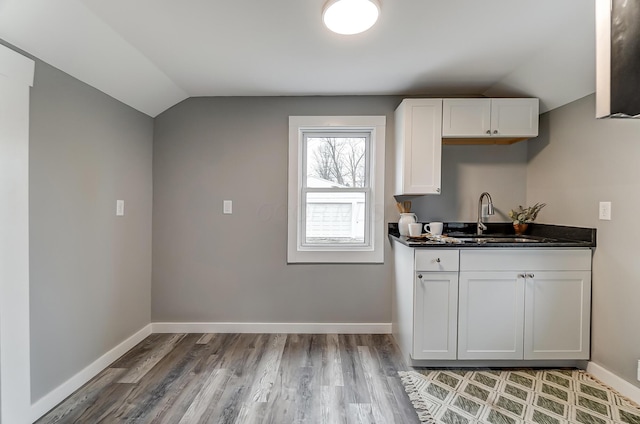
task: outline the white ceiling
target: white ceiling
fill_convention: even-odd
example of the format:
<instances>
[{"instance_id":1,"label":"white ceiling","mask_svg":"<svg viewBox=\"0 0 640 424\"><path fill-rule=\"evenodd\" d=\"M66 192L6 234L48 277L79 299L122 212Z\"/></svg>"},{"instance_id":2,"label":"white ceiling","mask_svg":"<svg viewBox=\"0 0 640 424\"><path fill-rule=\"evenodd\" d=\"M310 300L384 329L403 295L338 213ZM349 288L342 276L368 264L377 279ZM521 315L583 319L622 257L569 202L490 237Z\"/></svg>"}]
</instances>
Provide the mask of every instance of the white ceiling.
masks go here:
<instances>
[{"instance_id":1,"label":"white ceiling","mask_svg":"<svg viewBox=\"0 0 640 424\"><path fill-rule=\"evenodd\" d=\"M0 38L153 117L185 98L195 96L363 95L372 94L449 94L522 95L540 97L543 112L595 92L595 61L594 0L381 0L381 17L373 28L361 35L343 36L331 33L320 23L324 0L0 0Z\"/></svg>"}]
</instances>

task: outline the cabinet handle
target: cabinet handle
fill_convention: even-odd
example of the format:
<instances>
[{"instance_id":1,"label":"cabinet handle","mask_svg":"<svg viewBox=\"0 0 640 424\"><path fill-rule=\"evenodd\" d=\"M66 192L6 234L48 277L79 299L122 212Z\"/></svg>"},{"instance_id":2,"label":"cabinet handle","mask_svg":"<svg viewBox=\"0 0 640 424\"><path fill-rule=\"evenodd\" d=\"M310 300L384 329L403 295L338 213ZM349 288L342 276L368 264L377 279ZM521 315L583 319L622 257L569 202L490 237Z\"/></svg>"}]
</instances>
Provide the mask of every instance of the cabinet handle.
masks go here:
<instances>
[{"instance_id":1,"label":"cabinet handle","mask_svg":"<svg viewBox=\"0 0 640 424\"><path fill-rule=\"evenodd\" d=\"M530 278L534 278L535 276L532 272L531 274L527 274L527 276L525 277Z\"/></svg>"},{"instance_id":2,"label":"cabinet handle","mask_svg":"<svg viewBox=\"0 0 640 424\"><path fill-rule=\"evenodd\" d=\"M494 130L493 133L494 134L498 134L498 130Z\"/></svg>"},{"instance_id":3,"label":"cabinet handle","mask_svg":"<svg viewBox=\"0 0 640 424\"><path fill-rule=\"evenodd\" d=\"M518 273L517 278L526 278L526 275L524 274L519 274Z\"/></svg>"},{"instance_id":4,"label":"cabinet handle","mask_svg":"<svg viewBox=\"0 0 640 424\"><path fill-rule=\"evenodd\" d=\"M486 134L491 134L491 130L486 130Z\"/></svg>"},{"instance_id":5,"label":"cabinet handle","mask_svg":"<svg viewBox=\"0 0 640 424\"><path fill-rule=\"evenodd\" d=\"M418 278L421 279L423 278L423 275L422 274L418 274Z\"/></svg>"}]
</instances>

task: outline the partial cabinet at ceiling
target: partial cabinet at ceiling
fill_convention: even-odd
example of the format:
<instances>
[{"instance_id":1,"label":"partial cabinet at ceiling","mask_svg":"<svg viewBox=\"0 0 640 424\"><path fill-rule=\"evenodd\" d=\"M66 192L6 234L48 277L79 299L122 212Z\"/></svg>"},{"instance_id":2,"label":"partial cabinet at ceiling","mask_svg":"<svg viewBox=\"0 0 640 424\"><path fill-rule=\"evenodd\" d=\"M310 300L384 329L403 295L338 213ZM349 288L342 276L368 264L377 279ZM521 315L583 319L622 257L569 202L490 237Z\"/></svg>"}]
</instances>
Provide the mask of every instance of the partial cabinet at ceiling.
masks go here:
<instances>
[{"instance_id":1,"label":"partial cabinet at ceiling","mask_svg":"<svg viewBox=\"0 0 640 424\"><path fill-rule=\"evenodd\" d=\"M442 135L444 144L508 144L538 136L539 110L539 100L535 98L480 98L464 99L443 99L443 116Z\"/></svg>"},{"instance_id":2,"label":"partial cabinet at ceiling","mask_svg":"<svg viewBox=\"0 0 640 424\"><path fill-rule=\"evenodd\" d=\"M394 195L409 195L440 194L441 188L442 99L404 99L395 111L396 147L396 185Z\"/></svg>"},{"instance_id":3,"label":"partial cabinet at ceiling","mask_svg":"<svg viewBox=\"0 0 640 424\"><path fill-rule=\"evenodd\" d=\"M590 342L591 262L591 251L587 249L565 250L484 250L464 251L460 254L458 338L458 359L523 359L527 360L548 359L589 359Z\"/></svg>"},{"instance_id":4,"label":"partial cabinet at ceiling","mask_svg":"<svg viewBox=\"0 0 640 424\"><path fill-rule=\"evenodd\" d=\"M416 271L415 282L413 327L413 344L412 359L456 359L457 350L458 280L459 250L415 250L415 267Z\"/></svg>"}]
</instances>

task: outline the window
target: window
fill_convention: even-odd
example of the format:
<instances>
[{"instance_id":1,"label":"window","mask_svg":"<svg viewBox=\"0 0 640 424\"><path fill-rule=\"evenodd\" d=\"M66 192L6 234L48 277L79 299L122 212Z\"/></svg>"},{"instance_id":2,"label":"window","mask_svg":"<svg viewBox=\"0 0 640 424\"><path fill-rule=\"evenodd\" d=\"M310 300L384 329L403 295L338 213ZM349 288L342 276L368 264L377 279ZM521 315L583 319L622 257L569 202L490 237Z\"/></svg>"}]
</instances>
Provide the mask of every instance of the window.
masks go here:
<instances>
[{"instance_id":1,"label":"window","mask_svg":"<svg viewBox=\"0 0 640 424\"><path fill-rule=\"evenodd\" d=\"M323 262L327 263L348 262L383 262L384 218L384 143L386 118L382 116L309 117L305 116L292 116L289 120L289 207L288 262Z\"/></svg>"}]
</instances>

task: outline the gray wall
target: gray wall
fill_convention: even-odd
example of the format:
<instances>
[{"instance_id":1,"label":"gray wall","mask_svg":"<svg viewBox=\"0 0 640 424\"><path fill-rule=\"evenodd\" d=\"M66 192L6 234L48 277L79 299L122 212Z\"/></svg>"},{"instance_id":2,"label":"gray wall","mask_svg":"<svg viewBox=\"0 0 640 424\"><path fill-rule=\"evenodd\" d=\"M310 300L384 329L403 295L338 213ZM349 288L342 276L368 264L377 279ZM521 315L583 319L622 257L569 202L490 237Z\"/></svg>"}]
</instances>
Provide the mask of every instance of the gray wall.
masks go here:
<instances>
[{"instance_id":1,"label":"gray wall","mask_svg":"<svg viewBox=\"0 0 640 424\"><path fill-rule=\"evenodd\" d=\"M30 140L30 187L31 369L33 402L43 396L150 322L152 169L153 120L144 115L38 60L31 97ZM125 199L125 217L115 217L115 199Z\"/></svg>"},{"instance_id":2,"label":"gray wall","mask_svg":"<svg viewBox=\"0 0 640 424\"><path fill-rule=\"evenodd\" d=\"M529 163L527 171L527 203L544 200L548 205L541 214L542 222L598 228L598 245L594 254L593 273L592 360L639 387L640 383L636 379L637 362L640 357L640 339L639 335L640 315L640 263L638 259L640 228L637 224L640 207L640 120L595 120L595 95L591 95L543 115L541 119L541 135L538 143L529 145ZM598 221L598 205L600 201L612 201L612 221Z\"/></svg>"},{"instance_id":3,"label":"gray wall","mask_svg":"<svg viewBox=\"0 0 640 424\"><path fill-rule=\"evenodd\" d=\"M489 222L509 222L508 211L525 202L526 189L527 143L537 143L537 138L511 145L444 145L442 155L442 195L415 197L401 197L412 201L412 208L421 222L438 221L452 221L473 222L477 221L478 200L481 193L485 191L490 192L495 208L495 215L483 219Z\"/></svg>"},{"instance_id":4,"label":"gray wall","mask_svg":"<svg viewBox=\"0 0 640 424\"><path fill-rule=\"evenodd\" d=\"M288 115L387 115L386 196L386 221L398 222L393 195L393 112L402 98L386 96L362 97L218 98L191 98L156 117L154 143L154 175L152 321L249 322L390 322L391 257L387 243L384 265L286 265ZM443 195L414 198L420 218L435 216L440 218L474 220L478 195L485 189L491 192L498 208L507 209L525 201L526 142L512 146L445 147L443 158ZM233 200L233 215L222 215L222 201Z\"/></svg>"}]
</instances>

